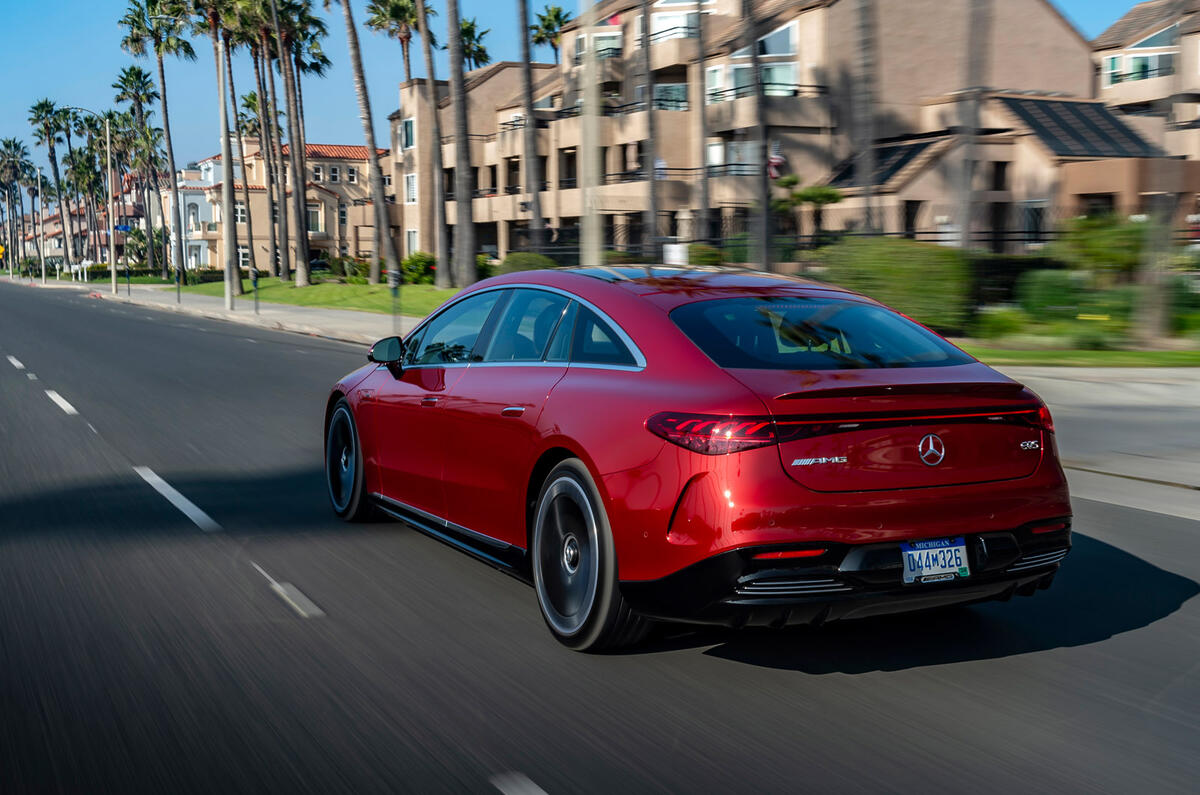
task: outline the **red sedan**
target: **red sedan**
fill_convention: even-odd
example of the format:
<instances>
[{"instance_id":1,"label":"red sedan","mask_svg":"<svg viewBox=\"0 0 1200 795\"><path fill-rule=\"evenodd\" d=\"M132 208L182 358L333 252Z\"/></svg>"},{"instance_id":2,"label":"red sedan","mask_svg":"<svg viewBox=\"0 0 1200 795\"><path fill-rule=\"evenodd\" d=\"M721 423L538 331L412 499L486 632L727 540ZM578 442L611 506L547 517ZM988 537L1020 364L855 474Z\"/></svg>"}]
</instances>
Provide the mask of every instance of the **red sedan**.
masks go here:
<instances>
[{"instance_id":1,"label":"red sedan","mask_svg":"<svg viewBox=\"0 0 1200 795\"><path fill-rule=\"evenodd\" d=\"M820 283L748 271L618 267L529 272L489 279L463 292L405 337L384 339L371 348L370 362L335 385L326 410L326 470L333 510L350 521L381 511L533 583L543 616L555 638L575 649L597 649L636 643L652 619L737 626L806 624L1025 595L1049 586L1070 546L1071 507L1049 413L1036 395L911 320L861 295Z\"/></svg>"}]
</instances>

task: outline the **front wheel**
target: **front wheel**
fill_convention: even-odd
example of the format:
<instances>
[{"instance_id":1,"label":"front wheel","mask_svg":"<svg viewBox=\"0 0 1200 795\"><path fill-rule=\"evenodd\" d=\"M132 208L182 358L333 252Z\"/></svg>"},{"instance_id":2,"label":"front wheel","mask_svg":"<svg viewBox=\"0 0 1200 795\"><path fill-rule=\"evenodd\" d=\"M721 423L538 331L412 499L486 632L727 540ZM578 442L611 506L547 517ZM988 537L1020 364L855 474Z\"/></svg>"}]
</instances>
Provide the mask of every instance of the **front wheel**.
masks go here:
<instances>
[{"instance_id":1,"label":"front wheel","mask_svg":"<svg viewBox=\"0 0 1200 795\"><path fill-rule=\"evenodd\" d=\"M365 494L365 483L363 475L363 461L356 424L349 403L342 397L335 405L327 425L325 445L325 473L332 506L337 515L349 522L363 521L370 516L371 508Z\"/></svg>"},{"instance_id":2,"label":"front wheel","mask_svg":"<svg viewBox=\"0 0 1200 795\"><path fill-rule=\"evenodd\" d=\"M631 645L645 636L647 621L632 612L619 592L614 542L599 493L584 464L577 459L567 459L553 469L543 484L534 515L531 551L534 584L542 614L553 635L566 646L581 651L597 651Z\"/></svg>"}]
</instances>

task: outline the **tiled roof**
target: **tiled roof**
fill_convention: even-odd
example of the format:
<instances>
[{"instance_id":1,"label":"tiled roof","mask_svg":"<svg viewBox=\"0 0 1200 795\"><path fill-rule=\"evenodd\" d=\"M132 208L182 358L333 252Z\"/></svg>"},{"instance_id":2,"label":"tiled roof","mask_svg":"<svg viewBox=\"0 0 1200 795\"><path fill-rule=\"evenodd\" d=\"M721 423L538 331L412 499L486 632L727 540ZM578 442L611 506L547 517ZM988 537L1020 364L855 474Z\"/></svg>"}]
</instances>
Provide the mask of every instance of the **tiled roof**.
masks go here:
<instances>
[{"instance_id":1,"label":"tiled roof","mask_svg":"<svg viewBox=\"0 0 1200 795\"><path fill-rule=\"evenodd\" d=\"M1178 20L1183 14L1196 10L1197 3L1192 0L1148 0L1135 6L1091 42L1094 50L1102 50L1123 47L1141 38L1141 34L1149 34Z\"/></svg>"},{"instance_id":2,"label":"tiled roof","mask_svg":"<svg viewBox=\"0 0 1200 795\"><path fill-rule=\"evenodd\" d=\"M368 151L365 145L315 144L305 144L305 158L325 158L351 160L368 160ZM287 155L290 151L289 144L284 143L282 147L282 154ZM377 155L382 156L388 155L389 149L377 149Z\"/></svg>"},{"instance_id":3,"label":"tiled roof","mask_svg":"<svg viewBox=\"0 0 1200 795\"><path fill-rule=\"evenodd\" d=\"M879 188L886 186L897 174L933 145L945 139L928 136L897 141L884 142L875 145L875 177L873 184ZM856 174L856 158L851 157L838 166L828 184L833 187L841 189L859 187L863 184Z\"/></svg>"},{"instance_id":4,"label":"tiled roof","mask_svg":"<svg viewBox=\"0 0 1200 795\"><path fill-rule=\"evenodd\" d=\"M999 96L998 100L1032 132L1055 156L1089 158L1139 158L1160 156L1162 152L1143 139L1101 102L1061 100L1018 96Z\"/></svg>"}]
</instances>

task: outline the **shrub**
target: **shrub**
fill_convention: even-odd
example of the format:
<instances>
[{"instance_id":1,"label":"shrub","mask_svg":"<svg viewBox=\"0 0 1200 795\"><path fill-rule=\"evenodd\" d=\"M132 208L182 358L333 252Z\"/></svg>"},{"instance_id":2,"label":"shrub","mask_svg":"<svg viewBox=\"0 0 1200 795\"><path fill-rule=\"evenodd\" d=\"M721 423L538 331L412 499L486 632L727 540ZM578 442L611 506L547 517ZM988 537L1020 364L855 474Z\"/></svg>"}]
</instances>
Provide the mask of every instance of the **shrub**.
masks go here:
<instances>
[{"instance_id":1,"label":"shrub","mask_svg":"<svg viewBox=\"0 0 1200 795\"><path fill-rule=\"evenodd\" d=\"M1100 271L1115 275L1126 275L1135 271L1141 258L1146 235L1146 224L1135 222L1119 216L1077 218L1067 223L1059 240L1050 247L1050 253L1075 268Z\"/></svg>"},{"instance_id":2,"label":"shrub","mask_svg":"<svg viewBox=\"0 0 1200 795\"><path fill-rule=\"evenodd\" d=\"M1017 298L1022 308L1037 320L1044 320L1073 317L1079 312L1081 293L1080 279L1076 274L1059 270L1032 270L1022 275L1017 285Z\"/></svg>"},{"instance_id":3,"label":"shrub","mask_svg":"<svg viewBox=\"0 0 1200 795\"><path fill-rule=\"evenodd\" d=\"M1170 277L1167 283L1167 291L1169 311L1169 324L1170 332L1175 335L1185 335L1197 329L1196 318L1200 317L1200 292L1193 291L1191 281L1185 276L1175 275Z\"/></svg>"},{"instance_id":4,"label":"shrub","mask_svg":"<svg viewBox=\"0 0 1200 795\"><path fill-rule=\"evenodd\" d=\"M365 276L346 276L346 284L364 285L368 284L368 278Z\"/></svg>"},{"instance_id":5,"label":"shrub","mask_svg":"<svg viewBox=\"0 0 1200 795\"><path fill-rule=\"evenodd\" d=\"M1109 350L1113 348L1112 337L1100 327L1082 327L1072 335L1071 342L1074 348L1082 350Z\"/></svg>"},{"instance_id":6,"label":"shrub","mask_svg":"<svg viewBox=\"0 0 1200 795\"><path fill-rule=\"evenodd\" d=\"M405 284L433 284L435 279L436 259L433 255L426 252L418 251L412 253L401 262L401 270Z\"/></svg>"},{"instance_id":7,"label":"shrub","mask_svg":"<svg viewBox=\"0 0 1200 795\"><path fill-rule=\"evenodd\" d=\"M716 266L722 264L723 260L722 252L718 249L709 245L699 244L691 244L688 248L688 260L690 265L697 266Z\"/></svg>"},{"instance_id":8,"label":"shrub","mask_svg":"<svg viewBox=\"0 0 1200 795\"><path fill-rule=\"evenodd\" d=\"M995 307L982 307L975 319L973 329L973 336L983 339L995 339L1019 333L1028 327L1030 319L1026 313L1019 308L999 306Z\"/></svg>"},{"instance_id":9,"label":"shrub","mask_svg":"<svg viewBox=\"0 0 1200 795\"><path fill-rule=\"evenodd\" d=\"M508 254L501 264L499 269L500 273L510 273L531 270L547 269L555 267L555 262L546 256L531 252L513 252Z\"/></svg>"},{"instance_id":10,"label":"shrub","mask_svg":"<svg viewBox=\"0 0 1200 795\"><path fill-rule=\"evenodd\" d=\"M758 238L747 233L740 233L727 239L724 248L724 260L733 263L745 263L753 267L761 267L761 263L750 261L759 259L757 252L758 247ZM791 237L781 236L775 236L772 242L772 261L777 263L791 261L796 253L795 241Z\"/></svg>"},{"instance_id":11,"label":"shrub","mask_svg":"<svg viewBox=\"0 0 1200 795\"><path fill-rule=\"evenodd\" d=\"M967 315L969 283L968 267L960 251L932 244L884 238L861 237L849 239L814 253L816 260L825 267L823 279L870 296L939 331L951 332L962 331Z\"/></svg>"},{"instance_id":12,"label":"shrub","mask_svg":"<svg viewBox=\"0 0 1200 795\"><path fill-rule=\"evenodd\" d=\"M476 258L476 276L477 280L481 280L489 278L495 275L496 271L496 266L492 263L492 258L485 254L478 254Z\"/></svg>"}]
</instances>

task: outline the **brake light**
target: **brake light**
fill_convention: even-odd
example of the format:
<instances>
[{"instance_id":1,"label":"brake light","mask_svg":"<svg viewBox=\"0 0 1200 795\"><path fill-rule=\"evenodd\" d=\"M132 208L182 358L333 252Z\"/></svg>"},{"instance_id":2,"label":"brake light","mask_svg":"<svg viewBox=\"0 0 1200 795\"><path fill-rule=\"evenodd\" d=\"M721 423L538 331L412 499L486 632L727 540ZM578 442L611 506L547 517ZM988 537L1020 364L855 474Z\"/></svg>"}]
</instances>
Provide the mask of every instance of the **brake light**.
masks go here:
<instances>
[{"instance_id":1,"label":"brake light","mask_svg":"<svg viewBox=\"0 0 1200 795\"><path fill-rule=\"evenodd\" d=\"M825 553L826 549L805 549L801 550L793 550L755 554L753 557L756 560L765 560L809 558L819 557Z\"/></svg>"},{"instance_id":2,"label":"brake light","mask_svg":"<svg viewBox=\"0 0 1200 795\"><path fill-rule=\"evenodd\" d=\"M774 445L777 439L774 421L770 417L756 416L740 416L661 412L648 419L646 425L647 429L661 438L695 452L706 455L722 455Z\"/></svg>"},{"instance_id":3,"label":"brake light","mask_svg":"<svg viewBox=\"0 0 1200 795\"><path fill-rule=\"evenodd\" d=\"M1037 415L1037 426L1042 429L1050 433L1054 433L1054 423L1050 412L1047 406L1043 403L1038 410Z\"/></svg>"}]
</instances>

